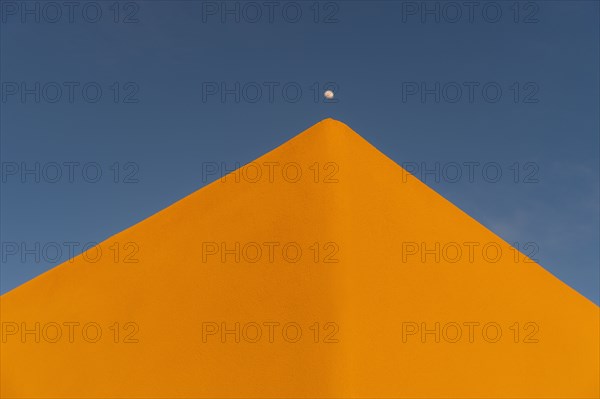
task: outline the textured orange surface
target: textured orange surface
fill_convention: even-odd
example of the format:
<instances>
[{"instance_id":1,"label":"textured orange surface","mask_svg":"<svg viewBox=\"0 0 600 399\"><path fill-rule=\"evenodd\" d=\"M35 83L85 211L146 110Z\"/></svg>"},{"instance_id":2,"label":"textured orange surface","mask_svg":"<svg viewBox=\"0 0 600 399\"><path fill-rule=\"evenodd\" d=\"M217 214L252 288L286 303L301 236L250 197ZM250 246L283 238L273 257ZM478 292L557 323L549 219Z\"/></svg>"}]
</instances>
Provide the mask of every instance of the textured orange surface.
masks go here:
<instances>
[{"instance_id":1,"label":"textured orange surface","mask_svg":"<svg viewBox=\"0 0 600 399\"><path fill-rule=\"evenodd\" d=\"M100 244L103 256L79 256L1 296L1 397L100 398L298 397L491 398L595 398L599 397L599 308L526 257L394 163L342 123L328 118L255 161L257 166L215 182ZM456 261L456 248L475 248L470 259L465 253ZM258 171L264 174L257 182L251 182ZM494 251L500 248L502 255L497 261ZM302 177L293 182L299 169Z\"/></svg>"}]
</instances>

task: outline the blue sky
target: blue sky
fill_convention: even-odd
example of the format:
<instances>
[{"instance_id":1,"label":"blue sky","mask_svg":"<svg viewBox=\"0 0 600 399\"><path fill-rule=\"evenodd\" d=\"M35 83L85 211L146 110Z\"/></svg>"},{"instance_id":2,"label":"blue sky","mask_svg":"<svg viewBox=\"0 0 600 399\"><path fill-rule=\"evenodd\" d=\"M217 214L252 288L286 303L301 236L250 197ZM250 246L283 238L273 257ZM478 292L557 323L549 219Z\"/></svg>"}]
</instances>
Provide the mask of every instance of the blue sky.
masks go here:
<instances>
[{"instance_id":1,"label":"blue sky","mask_svg":"<svg viewBox=\"0 0 600 399\"><path fill-rule=\"evenodd\" d=\"M202 176L202 162L247 163L327 116L343 121L395 161L415 171L416 176L512 244L528 245L541 265L594 302L600 303L599 120L599 6L597 1L479 2L334 1L258 2L168 1L74 2L71 9L59 3L0 1L1 159L1 290L2 294L68 259L69 247L78 253L87 244L98 242L147 217L208 183ZM328 87L336 90L336 102L325 102L320 94Z\"/></svg>"}]
</instances>

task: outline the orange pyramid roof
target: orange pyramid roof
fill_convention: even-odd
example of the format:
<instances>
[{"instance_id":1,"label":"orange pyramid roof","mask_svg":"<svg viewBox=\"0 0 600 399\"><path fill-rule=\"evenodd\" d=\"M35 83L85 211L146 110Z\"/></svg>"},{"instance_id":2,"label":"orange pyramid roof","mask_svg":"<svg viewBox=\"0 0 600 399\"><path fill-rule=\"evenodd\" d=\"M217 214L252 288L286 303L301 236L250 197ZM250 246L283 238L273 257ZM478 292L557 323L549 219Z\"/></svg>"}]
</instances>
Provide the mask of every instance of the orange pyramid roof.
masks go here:
<instances>
[{"instance_id":1,"label":"orange pyramid roof","mask_svg":"<svg viewBox=\"0 0 600 399\"><path fill-rule=\"evenodd\" d=\"M1 296L2 335L0 381L2 397L95 398L307 397L474 398L597 398L599 394L599 308L526 257L393 162L343 124L328 118L241 169L211 184L58 267Z\"/></svg>"}]
</instances>

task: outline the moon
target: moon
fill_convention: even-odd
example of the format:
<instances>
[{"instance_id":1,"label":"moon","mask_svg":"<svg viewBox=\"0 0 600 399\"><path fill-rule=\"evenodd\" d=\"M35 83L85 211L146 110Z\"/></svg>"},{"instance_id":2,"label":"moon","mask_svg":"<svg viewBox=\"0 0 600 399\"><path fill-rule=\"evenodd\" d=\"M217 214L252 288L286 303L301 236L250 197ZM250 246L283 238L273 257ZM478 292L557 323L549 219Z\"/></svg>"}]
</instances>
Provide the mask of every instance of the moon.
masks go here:
<instances>
[{"instance_id":1,"label":"moon","mask_svg":"<svg viewBox=\"0 0 600 399\"><path fill-rule=\"evenodd\" d=\"M334 94L333 91L329 90L328 90L324 92L324 97L329 100L330 100L334 98Z\"/></svg>"}]
</instances>

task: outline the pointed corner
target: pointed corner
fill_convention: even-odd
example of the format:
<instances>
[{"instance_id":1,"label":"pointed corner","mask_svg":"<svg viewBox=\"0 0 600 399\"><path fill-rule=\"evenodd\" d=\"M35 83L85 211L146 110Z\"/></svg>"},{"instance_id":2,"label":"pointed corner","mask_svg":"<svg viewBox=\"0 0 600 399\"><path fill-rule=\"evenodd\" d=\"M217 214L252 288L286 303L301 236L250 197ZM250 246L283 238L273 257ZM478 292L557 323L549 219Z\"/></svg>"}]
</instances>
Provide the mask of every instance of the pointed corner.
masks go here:
<instances>
[{"instance_id":1,"label":"pointed corner","mask_svg":"<svg viewBox=\"0 0 600 399\"><path fill-rule=\"evenodd\" d=\"M325 119L317 123L320 124L325 124L331 127L343 127L348 129L352 129L350 127L343 122L339 121L330 117Z\"/></svg>"},{"instance_id":2,"label":"pointed corner","mask_svg":"<svg viewBox=\"0 0 600 399\"><path fill-rule=\"evenodd\" d=\"M318 127L317 131L318 130L323 131L329 134L333 132L344 135L361 136L353 130L353 129L343 122L332 118L326 118L317 123L314 127Z\"/></svg>"}]
</instances>

